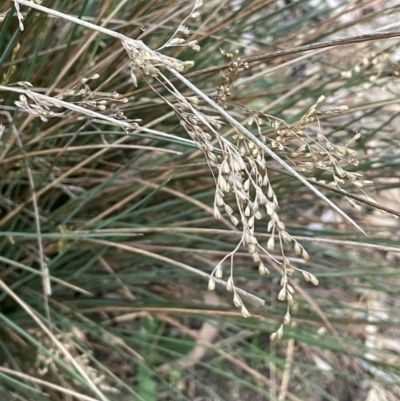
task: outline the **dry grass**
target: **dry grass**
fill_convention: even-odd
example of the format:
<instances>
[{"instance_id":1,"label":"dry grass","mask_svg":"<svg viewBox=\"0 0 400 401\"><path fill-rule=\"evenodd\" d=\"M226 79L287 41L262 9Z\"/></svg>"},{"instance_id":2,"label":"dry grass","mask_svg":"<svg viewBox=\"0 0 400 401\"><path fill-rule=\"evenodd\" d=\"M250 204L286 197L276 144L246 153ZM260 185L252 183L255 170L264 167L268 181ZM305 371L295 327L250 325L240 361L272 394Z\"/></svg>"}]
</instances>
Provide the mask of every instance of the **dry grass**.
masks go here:
<instances>
[{"instance_id":1,"label":"dry grass","mask_svg":"<svg viewBox=\"0 0 400 401\"><path fill-rule=\"evenodd\" d=\"M391 1L333 4L304 2L149 2L74 2L39 5L35 2L16 0L0 7L4 16L0 32L2 176L1 252L2 320L0 397L17 400L34 399L163 400L287 399L294 400L393 400L399 397L397 293L398 271L398 183L398 32L392 20L400 11Z\"/></svg>"}]
</instances>

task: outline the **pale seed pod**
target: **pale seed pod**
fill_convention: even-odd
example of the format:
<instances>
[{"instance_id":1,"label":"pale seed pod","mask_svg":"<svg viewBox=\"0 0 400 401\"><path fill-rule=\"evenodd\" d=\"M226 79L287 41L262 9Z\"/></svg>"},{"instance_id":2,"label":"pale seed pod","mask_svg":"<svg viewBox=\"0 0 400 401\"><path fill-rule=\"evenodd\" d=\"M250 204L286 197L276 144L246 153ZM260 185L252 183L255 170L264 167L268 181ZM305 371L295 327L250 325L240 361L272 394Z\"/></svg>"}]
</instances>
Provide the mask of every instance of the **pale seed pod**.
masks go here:
<instances>
[{"instance_id":1,"label":"pale seed pod","mask_svg":"<svg viewBox=\"0 0 400 401\"><path fill-rule=\"evenodd\" d=\"M210 277L208 284L208 290L212 291L214 290L216 285L215 282L215 281L213 277Z\"/></svg>"},{"instance_id":2,"label":"pale seed pod","mask_svg":"<svg viewBox=\"0 0 400 401\"><path fill-rule=\"evenodd\" d=\"M228 164L227 160L224 160L221 166L221 172L224 174L229 174L230 170L229 163Z\"/></svg>"},{"instance_id":3,"label":"pale seed pod","mask_svg":"<svg viewBox=\"0 0 400 401\"><path fill-rule=\"evenodd\" d=\"M243 303L241 299L237 293L235 292L233 299L233 302L236 307L240 307L244 304Z\"/></svg>"},{"instance_id":4,"label":"pale seed pod","mask_svg":"<svg viewBox=\"0 0 400 401\"><path fill-rule=\"evenodd\" d=\"M248 161L251 168L252 169L256 169L256 164L254 160L255 159L249 159ZM245 169L245 164L244 167Z\"/></svg>"},{"instance_id":5,"label":"pale seed pod","mask_svg":"<svg viewBox=\"0 0 400 401\"><path fill-rule=\"evenodd\" d=\"M280 339L283 337L283 325L281 325L277 332L277 336L279 340Z\"/></svg>"},{"instance_id":6,"label":"pale seed pod","mask_svg":"<svg viewBox=\"0 0 400 401\"><path fill-rule=\"evenodd\" d=\"M172 46L182 44L185 42L185 39L179 38L175 38L173 39L169 42L169 46Z\"/></svg>"},{"instance_id":7,"label":"pale seed pod","mask_svg":"<svg viewBox=\"0 0 400 401\"><path fill-rule=\"evenodd\" d=\"M362 207L354 202L349 200L349 202L357 211L361 212L363 209Z\"/></svg>"},{"instance_id":8,"label":"pale seed pod","mask_svg":"<svg viewBox=\"0 0 400 401\"><path fill-rule=\"evenodd\" d=\"M250 240L252 244L257 245L258 243L258 242L255 236L253 235L252 234Z\"/></svg>"},{"instance_id":9,"label":"pale seed pod","mask_svg":"<svg viewBox=\"0 0 400 401\"><path fill-rule=\"evenodd\" d=\"M264 262L260 262L259 267L259 274L261 275L265 275L269 274L269 270L268 269L263 263Z\"/></svg>"},{"instance_id":10,"label":"pale seed pod","mask_svg":"<svg viewBox=\"0 0 400 401\"><path fill-rule=\"evenodd\" d=\"M291 268L292 265L291 264L290 260L288 258L284 257L283 261L284 263L283 265L285 269Z\"/></svg>"},{"instance_id":11,"label":"pale seed pod","mask_svg":"<svg viewBox=\"0 0 400 401\"><path fill-rule=\"evenodd\" d=\"M266 205L266 210L268 215L271 216L273 215L275 211L275 207L273 203L269 201L268 201Z\"/></svg>"},{"instance_id":12,"label":"pale seed pod","mask_svg":"<svg viewBox=\"0 0 400 401\"><path fill-rule=\"evenodd\" d=\"M273 190L271 185L268 185L267 194L268 198L272 198L273 196Z\"/></svg>"},{"instance_id":13,"label":"pale seed pod","mask_svg":"<svg viewBox=\"0 0 400 401\"><path fill-rule=\"evenodd\" d=\"M286 287L290 294L293 294L295 291L293 287L289 284L288 283Z\"/></svg>"},{"instance_id":14,"label":"pale seed pod","mask_svg":"<svg viewBox=\"0 0 400 401\"><path fill-rule=\"evenodd\" d=\"M215 270L215 276L220 279L221 277L222 279L223 271L223 270L220 264L218 264Z\"/></svg>"},{"instance_id":15,"label":"pale seed pod","mask_svg":"<svg viewBox=\"0 0 400 401\"><path fill-rule=\"evenodd\" d=\"M244 234L244 241L248 244L252 244L252 238L251 240L252 234L248 231L246 230Z\"/></svg>"},{"instance_id":16,"label":"pale seed pod","mask_svg":"<svg viewBox=\"0 0 400 401\"><path fill-rule=\"evenodd\" d=\"M319 285L319 281L318 280L314 275L310 274L311 278L311 281L313 285L317 286Z\"/></svg>"},{"instance_id":17,"label":"pale seed pod","mask_svg":"<svg viewBox=\"0 0 400 401\"><path fill-rule=\"evenodd\" d=\"M233 291L234 285L232 276L230 276L227 282L227 290L229 291Z\"/></svg>"},{"instance_id":18,"label":"pale seed pod","mask_svg":"<svg viewBox=\"0 0 400 401\"><path fill-rule=\"evenodd\" d=\"M249 312L245 306L243 304L241 308L241 312L243 316L243 317L247 318L251 316Z\"/></svg>"},{"instance_id":19,"label":"pale seed pod","mask_svg":"<svg viewBox=\"0 0 400 401\"><path fill-rule=\"evenodd\" d=\"M259 198L258 200L261 205L266 204L269 202L267 198L263 192L262 192L258 187L259 191L257 191L258 198Z\"/></svg>"},{"instance_id":20,"label":"pale seed pod","mask_svg":"<svg viewBox=\"0 0 400 401\"><path fill-rule=\"evenodd\" d=\"M219 207L223 206L224 205L224 201L222 197L219 193L216 193L215 197L216 203Z\"/></svg>"},{"instance_id":21,"label":"pale seed pod","mask_svg":"<svg viewBox=\"0 0 400 401\"><path fill-rule=\"evenodd\" d=\"M225 190L228 184L223 176L223 175L220 174L218 177L218 185L221 190L227 192L226 190Z\"/></svg>"},{"instance_id":22,"label":"pale seed pod","mask_svg":"<svg viewBox=\"0 0 400 401\"><path fill-rule=\"evenodd\" d=\"M236 172L238 172L242 170L240 163L236 160L234 160L233 163L233 170Z\"/></svg>"},{"instance_id":23,"label":"pale seed pod","mask_svg":"<svg viewBox=\"0 0 400 401\"><path fill-rule=\"evenodd\" d=\"M225 204L225 211L230 215L234 214L233 213L233 210L229 205Z\"/></svg>"},{"instance_id":24,"label":"pale seed pod","mask_svg":"<svg viewBox=\"0 0 400 401\"><path fill-rule=\"evenodd\" d=\"M283 231L279 234L281 234L282 238L285 243L290 243L292 241L292 237L285 231Z\"/></svg>"},{"instance_id":25,"label":"pale seed pod","mask_svg":"<svg viewBox=\"0 0 400 401\"><path fill-rule=\"evenodd\" d=\"M254 225L254 216L253 216L249 218L248 221L248 225L251 229Z\"/></svg>"},{"instance_id":26,"label":"pale seed pod","mask_svg":"<svg viewBox=\"0 0 400 401\"><path fill-rule=\"evenodd\" d=\"M220 220L222 217L222 216L218 208L215 207L214 210L214 217L216 220Z\"/></svg>"},{"instance_id":27,"label":"pale seed pod","mask_svg":"<svg viewBox=\"0 0 400 401\"><path fill-rule=\"evenodd\" d=\"M198 105L199 103L199 99L195 96L190 96L192 97L188 97L187 99L190 103L194 105Z\"/></svg>"},{"instance_id":28,"label":"pale seed pod","mask_svg":"<svg viewBox=\"0 0 400 401\"><path fill-rule=\"evenodd\" d=\"M241 189L237 189L236 192L237 199L239 199L239 200L244 202L247 201L248 197L246 193L242 190Z\"/></svg>"},{"instance_id":29,"label":"pale seed pod","mask_svg":"<svg viewBox=\"0 0 400 401\"><path fill-rule=\"evenodd\" d=\"M287 295L285 288L282 288L279 293L278 296L278 300L283 301L286 299L286 295Z\"/></svg>"},{"instance_id":30,"label":"pale seed pod","mask_svg":"<svg viewBox=\"0 0 400 401\"><path fill-rule=\"evenodd\" d=\"M277 224L278 229L282 231L283 230L285 230L285 226L284 223L279 220L278 219Z\"/></svg>"},{"instance_id":31,"label":"pale seed pod","mask_svg":"<svg viewBox=\"0 0 400 401\"><path fill-rule=\"evenodd\" d=\"M311 280L311 274L307 272L303 271L302 272L303 278L304 278L306 282L310 282Z\"/></svg>"},{"instance_id":32,"label":"pale seed pod","mask_svg":"<svg viewBox=\"0 0 400 401\"><path fill-rule=\"evenodd\" d=\"M235 226L239 224L239 222L238 218L232 215L230 216L231 220L231 221Z\"/></svg>"},{"instance_id":33,"label":"pale seed pod","mask_svg":"<svg viewBox=\"0 0 400 401\"><path fill-rule=\"evenodd\" d=\"M289 312L288 311L285 315L284 319L284 323L285 325L289 325L291 321L291 317Z\"/></svg>"},{"instance_id":34,"label":"pale seed pod","mask_svg":"<svg viewBox=\"0 0 400 401\"><path fill-rule=\"evenodd\" d=\"M267 249L270 250L274 250L275 245L275 241L273 236L271 236L268 241L267 244Z\"/></svg>"},{"instance_id":35,"label":"pale seed pod","mask_svg":"<svg viewBox=\"0 0 400 401\"><path fill-rule=\"evenodd\" d=\"M256 251L256 245L252 243L249 243L248 247L248 251L251 255L252 254Z\"/></svg>"}]
</instances>

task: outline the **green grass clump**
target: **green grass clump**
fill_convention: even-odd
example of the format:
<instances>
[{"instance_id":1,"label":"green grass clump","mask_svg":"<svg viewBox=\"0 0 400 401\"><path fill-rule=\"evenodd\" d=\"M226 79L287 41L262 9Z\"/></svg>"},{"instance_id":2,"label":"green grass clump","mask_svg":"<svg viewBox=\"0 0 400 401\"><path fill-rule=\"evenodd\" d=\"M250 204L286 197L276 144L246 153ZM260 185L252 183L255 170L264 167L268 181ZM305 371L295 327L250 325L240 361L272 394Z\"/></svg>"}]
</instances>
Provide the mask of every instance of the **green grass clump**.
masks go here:
<instances>
[{"instance_id":1,"label":"green grass clump","mask_svg":"<svg viewBox=\"0 0 400 401\"><path fill-rule=\"evenodd\" d=\"M399 31L393 22L400 13L397 3L301 1L184 2L180 1L70 1L34 2L16 0L0 5L0 160L1 164L0 257L0 400L316 400L394 400L400 397L398 293L399 278L398 217L399 213Z\"/></svg>"}]
</instances>

